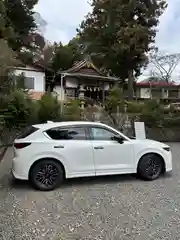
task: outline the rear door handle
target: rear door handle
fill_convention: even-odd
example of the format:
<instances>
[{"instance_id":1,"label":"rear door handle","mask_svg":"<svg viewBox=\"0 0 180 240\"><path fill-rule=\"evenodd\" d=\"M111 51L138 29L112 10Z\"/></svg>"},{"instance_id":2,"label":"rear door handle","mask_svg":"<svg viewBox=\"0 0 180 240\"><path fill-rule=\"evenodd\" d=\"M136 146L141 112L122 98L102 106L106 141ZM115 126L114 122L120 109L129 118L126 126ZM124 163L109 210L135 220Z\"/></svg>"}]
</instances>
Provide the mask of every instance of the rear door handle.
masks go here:
<instances>
[{"instance_id":1,"label":"rear door handle","mask_svg":"<svg viewBox=\"0 0 180 240\"><path fill-rule=\"evenodd\" d=\"M60 145L58 146L54 146L54 148L57 148L55 149L60 148L64 148L64 146Z\"/></svg>"},{"instance_id":2,"label":"rear door handle","mask_svg":"<svg viewBox=\"0 0 180 240\"><path fill-rule=\"evenodd\" d=\"M104 147L102 146L96 146L98 147L94 147L94 149L104 149Z\"/></svg>"}]
</instances>

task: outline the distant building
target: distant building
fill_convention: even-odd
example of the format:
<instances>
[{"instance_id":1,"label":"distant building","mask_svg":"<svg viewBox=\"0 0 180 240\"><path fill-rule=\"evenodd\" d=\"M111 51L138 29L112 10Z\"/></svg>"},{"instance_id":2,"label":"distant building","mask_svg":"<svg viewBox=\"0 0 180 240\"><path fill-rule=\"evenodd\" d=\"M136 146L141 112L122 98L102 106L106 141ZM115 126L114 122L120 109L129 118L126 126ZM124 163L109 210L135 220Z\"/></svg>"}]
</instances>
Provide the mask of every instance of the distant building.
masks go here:
<instances>
[{"instance_id":1,"label":"distant building","mask_svg":"<svg viewBox=\"0 0 180 240\"><path fill-rule=\"evenodd\" d=\"M54 92L56 92L58 96L59 100L63 100L64 101L70 98L71 99L82 98L91 99L95 101L99 101L103 103L107 97L109 91L112 86L118 82L118 78L107 76L102 73L92 62L91 60L83 60L85 61L76 62L73 67L65 71L61 72L59 72L59 77L57 77L54 86Z\"/></svg>"},{"instance_id":2,"label":"distant building","mask_svg":"<svg viewBox=\"0 0 180 240\"><path fill-rule=\"evenodd\" d=\"M13 67L14 73L17 76L23 75L24 82L23 84L24 88L28 90L33 100L39 100L45 92L45 72L43 67L35 64L31 66L32 65L23 65L23 64L16 67Z\"/></svg>"},{"instance_id":3,"label":"distant building","mask_svg":"<svg viewBox=\"0 0 180 240\"><path fill-rule=\"evenodd\" d=\"M173 82L166 82L162 80L156 81L149 78L145 80L140 82L137 82L136 85L136 97L140 99L155 99L174 100L179 99L180 101L180 84Z\"/></svg>"}]
</instances>

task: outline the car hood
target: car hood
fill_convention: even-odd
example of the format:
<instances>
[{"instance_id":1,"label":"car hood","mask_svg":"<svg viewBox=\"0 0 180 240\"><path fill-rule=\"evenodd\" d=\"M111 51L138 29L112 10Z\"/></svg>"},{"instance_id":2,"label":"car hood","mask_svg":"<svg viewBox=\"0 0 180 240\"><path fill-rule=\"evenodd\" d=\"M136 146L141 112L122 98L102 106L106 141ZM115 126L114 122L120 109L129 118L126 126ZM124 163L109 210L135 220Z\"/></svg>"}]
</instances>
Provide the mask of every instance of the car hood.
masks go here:
<instances>
[{"instance_id":1,"label":"car hood","mask_svg":"<svg viewBox=\"0 0 180 240\"><path fill-rule=\"evenodd\" d=\"M139 139L133 139L135 140L130 140L137 143L139 143L146 144L150 146L154 147L158 148L156 147L162 147L160 148L165 147L170 147L168 145L161 142L156 141L148 139L139 140L141 139L137 140Z\"/></svg>"}]
</instances>

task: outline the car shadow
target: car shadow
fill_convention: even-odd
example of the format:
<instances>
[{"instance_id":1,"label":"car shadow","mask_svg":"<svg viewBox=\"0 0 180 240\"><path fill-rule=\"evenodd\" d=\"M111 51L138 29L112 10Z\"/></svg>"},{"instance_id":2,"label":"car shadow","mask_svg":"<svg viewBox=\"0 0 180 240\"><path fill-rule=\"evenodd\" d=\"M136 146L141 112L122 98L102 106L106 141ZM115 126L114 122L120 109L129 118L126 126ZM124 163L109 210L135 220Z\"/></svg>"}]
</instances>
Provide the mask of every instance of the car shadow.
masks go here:
<instances>
[{"instance_id":1,"label":"car shadow","mask_svg":"<svg viewBox=\"0 0 180 240\"><path fill-rule=\"evenodd\" d=\"M24 180L20 180L12 178L9 182L11 187L15 189L24 189L29 190L33 189L29 182L29 181Z\"/></svg>"},{"instance_id":2,"label":"car shadow","mask_svg":"<svg viewBox=\"0 0 180 240\"><path fill-rule=\"evenodd\" d=\"M124 175L117 175L103 176L85 177L78 178L68 179L65 180L63 185L62 187L74 186L81 185L88 185L105 184L111 184L119 182L124 182L137 181L139 180L136 174L126 174Z\"/></svg>"},{"instance_id":3,"label":"car shadow","mask_svg":"<svg viewBox=\"0 0 180 240\"><path fill-rule=\"evenodd\" d=\"M104 184L114 184L121 183L138 182L143 182L145 181L141 179L135 174L124 174L122 175L118 175L102 176L88 177L74 178L70 179L66 179L63 183L59 188L60 189L70 188L73 187L86 185L87 187L95 185ZM12 178L9 181L10 186L13 188L18 189L22 189L31 190L33 189L29 181L19 180ZM167 174L163 174L160 179L167 179L172 177L172 173L165 173Z\"/></svg>"}]
</instances>

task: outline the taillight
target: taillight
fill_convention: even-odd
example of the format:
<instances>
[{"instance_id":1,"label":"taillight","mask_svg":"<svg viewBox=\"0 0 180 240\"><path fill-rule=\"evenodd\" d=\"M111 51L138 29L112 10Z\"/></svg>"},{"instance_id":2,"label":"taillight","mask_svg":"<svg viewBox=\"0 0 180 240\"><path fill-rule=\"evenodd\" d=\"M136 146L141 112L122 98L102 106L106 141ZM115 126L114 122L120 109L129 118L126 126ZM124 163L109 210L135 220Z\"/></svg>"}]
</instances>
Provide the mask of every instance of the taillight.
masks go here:
<instances>
[{"instance_id":1,"label":"taillight","mask_svg":"<svg viewBox=\"0 0 180 240\"><path fill-rule=\"evenodd\" d=\"M30 143L14 143L14 147L17 149L21 149L26 147L32 144Z\"/></svg>"}]
</instances>

